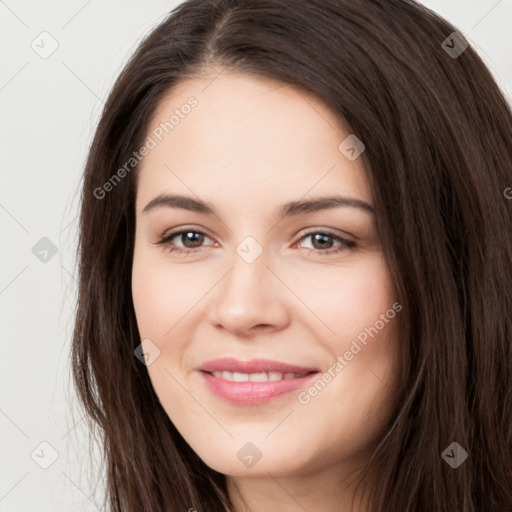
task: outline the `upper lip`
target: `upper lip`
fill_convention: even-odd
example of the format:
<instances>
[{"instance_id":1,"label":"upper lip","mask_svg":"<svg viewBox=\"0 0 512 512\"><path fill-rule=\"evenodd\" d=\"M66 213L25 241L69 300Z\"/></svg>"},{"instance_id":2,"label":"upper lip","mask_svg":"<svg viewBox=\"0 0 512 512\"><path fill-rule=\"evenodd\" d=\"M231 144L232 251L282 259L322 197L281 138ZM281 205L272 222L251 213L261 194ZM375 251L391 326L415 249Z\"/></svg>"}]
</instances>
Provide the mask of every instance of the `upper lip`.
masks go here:
<instances>
[{"instance_id":1,"label":"upper lip","mask_svg":"<svg viewBox=\"0 0 512 512\"><path fill-rule=\"evenodd\" d=\"M214 359L206 362L197 368L198 370L211 373L215 371L227 371L245 373L275 372L288 373L300 373L317 372L317 368L296 365L268 359L254 359L247 361L238 360L230 357Z\"/></svg>"}]
</instances>

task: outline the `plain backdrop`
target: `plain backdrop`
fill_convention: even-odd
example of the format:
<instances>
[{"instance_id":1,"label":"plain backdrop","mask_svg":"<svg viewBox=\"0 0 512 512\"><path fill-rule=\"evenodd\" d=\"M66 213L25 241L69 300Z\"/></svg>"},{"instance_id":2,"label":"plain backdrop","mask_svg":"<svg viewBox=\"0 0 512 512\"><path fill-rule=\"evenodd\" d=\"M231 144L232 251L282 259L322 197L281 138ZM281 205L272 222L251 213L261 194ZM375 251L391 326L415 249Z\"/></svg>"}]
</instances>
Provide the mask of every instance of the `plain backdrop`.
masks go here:
<instances>
[{"instance_id":1,"label":"plain backdrop","mask_svg":"<svg viewBox=\"0 0 512 512\"><path fill-rule=\"evenodd\" d=\"M147 1L81 0L26 1L0 0L0 138L2 142L0 203L1 239L0 296L2 354L0 360L0 512L93 512L99 510L103 487L89 477L93 463L88 454L88 433L75 406L74 391L70 384L69 354L76 289L74 252L77 238L78 188L86 156L103 104L116 77L145 34L157 25L179 1L151 0ZM482 56L509 100L512 92L512 0L423 0L424 4L453 23Z\"/></svg>"}]
</instances>

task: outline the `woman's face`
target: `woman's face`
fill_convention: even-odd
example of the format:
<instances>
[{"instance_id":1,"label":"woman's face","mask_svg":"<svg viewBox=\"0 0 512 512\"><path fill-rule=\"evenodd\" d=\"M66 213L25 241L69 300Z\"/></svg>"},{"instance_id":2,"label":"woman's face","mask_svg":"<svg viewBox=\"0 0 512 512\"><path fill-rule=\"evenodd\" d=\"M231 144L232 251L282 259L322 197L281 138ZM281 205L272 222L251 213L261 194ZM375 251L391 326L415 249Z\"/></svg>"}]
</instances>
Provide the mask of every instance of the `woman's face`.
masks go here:
<instances>
[{"instance_id":1,"label":"woman's face","mask_svg":"<svg viewBox=\"0 0 512 512\"><path fill-rule=\"evenodd\" d=\"M277 82L226 71L219 76L185 81L176 86L160 105L150 124L147 155L141 160L136 202L136 234L132 280L133 300L149 376L163 408L184 438L209 467L232 476L298 475L335 467L350 470L365 459L392 413L399 375L397 325L400 310L377 234L370 190L358 147L328 108L314 97ZM171 201L170 195L188 198ZM342 199L317 202L335 196Z\"/></svg>"}]
</instances>

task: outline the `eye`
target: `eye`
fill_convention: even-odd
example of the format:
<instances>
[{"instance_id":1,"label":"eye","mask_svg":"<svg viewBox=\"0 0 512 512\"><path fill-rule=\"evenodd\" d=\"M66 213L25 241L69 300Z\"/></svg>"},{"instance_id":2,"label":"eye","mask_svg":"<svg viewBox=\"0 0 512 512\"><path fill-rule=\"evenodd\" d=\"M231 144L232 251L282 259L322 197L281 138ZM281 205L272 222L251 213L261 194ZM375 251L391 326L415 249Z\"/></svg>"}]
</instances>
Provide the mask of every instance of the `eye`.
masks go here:
<instances>
[{"instance_id":1,"label":"eye","mask_svg":"<svg viewBox=\"0 0 512 512\"><path fill-rule=\"evenodd\" d=\"M195 228L193 229L184 229L174 232L162 237L154 244L163 246L170 252L176 252L180 254L186 254L198 252L201 248L205 238L212 240L204 231ZM313 248L305 248L310 252L325 254L339 253L347 249L356 247L356 242L323 230L316 230L304 234L294 246L297 246L300 241L311 238L313 243ZM173 238L177 238L184 244L191 244L192 247L185 245L185 247L181 247L172 242ZM325 247L330 246L336 241L340 244L336 247Z\"/></svg>"},{"instance_id":2,"label":"eye","mask_svg":"<svg viewBox=\"0 0 512 512\"><path fill-rule=\"evenodd\" d=\"M309 238L312 240L313 248L306 248L310 253L313 252L323 254L329 254L338 253L350 248L356 247L356 242L351 240L346 239L338 235L336 235L328 231L318 230L314 231L311 231L305 234L300 238L299 242ZM327 246L332 246L333 241L339 242L338 248L326 247Z\"/></svg>"},{"instance_id":3,"label":"eye","mask_svg":"<svg viewBox=\"0 0 512 512\"><path fill-rule=\"evenodd\" d=\"M171 233L163 237L160 237L160 240L155 244L165 246L169 252L175 252L184 254L193 253L199 251L204 238L211 238L203 231L194 227L194 229L185 229ZM190 243L192 247L185 246L184 248L175 245L172 240L177 237L182 242L186 244Z\"/></svg>"}]
</instances>

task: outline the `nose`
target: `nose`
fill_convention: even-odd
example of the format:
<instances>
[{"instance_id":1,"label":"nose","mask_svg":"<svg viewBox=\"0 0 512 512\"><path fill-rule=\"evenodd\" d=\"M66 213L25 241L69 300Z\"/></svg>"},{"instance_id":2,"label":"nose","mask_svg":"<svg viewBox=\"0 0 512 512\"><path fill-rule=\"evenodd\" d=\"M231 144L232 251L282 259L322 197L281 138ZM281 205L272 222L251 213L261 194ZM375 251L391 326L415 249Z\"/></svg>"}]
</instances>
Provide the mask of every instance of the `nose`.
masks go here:
<instances>
[{"instance_id":1,"label":"nose","mask_svg":"<svg viewBox=\"0 0 512 512\"><path fill-rule=\"evenodd\" d=\"M238 337L246 337L263 331L267 332L278 331L286 327L290 321L290 309L286 303L290 298L290 293L285 286L268 265L265 250L254 262L249 263L236 254L231 268L216 286L209 315L210 322L217 328L223 328Z\"/></svg>"}]
</instances>

